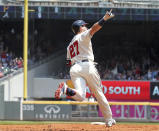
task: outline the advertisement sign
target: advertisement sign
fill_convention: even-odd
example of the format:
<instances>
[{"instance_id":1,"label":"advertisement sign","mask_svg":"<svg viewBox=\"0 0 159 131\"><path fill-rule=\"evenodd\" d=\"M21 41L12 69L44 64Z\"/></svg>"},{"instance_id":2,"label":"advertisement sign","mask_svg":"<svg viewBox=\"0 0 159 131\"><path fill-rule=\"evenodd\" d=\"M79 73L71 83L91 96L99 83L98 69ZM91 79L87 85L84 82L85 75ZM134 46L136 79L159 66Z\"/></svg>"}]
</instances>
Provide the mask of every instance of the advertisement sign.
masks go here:
<instances>
[{"instance_id":1,"label":"advertisement sign","mask_svg":"<svg viewBox=\"0 0 159 131\"><path fill-rule=\"evenodd\" d=\"M71 111L72 111L71 105L63 105L47 104L24 104L23 107L23 116L24 120L58 120L65 119L63 120L70 119L71 115Z\"/></svg>"},{"instance_id":2,"label":"advertisement sign","mask_svg":"<svg viewBox=\"0 0 159 131\"><path fill-rule=\"evenodd\" d=\"M147 106L139 105L112 105L111 108L113 116L113 118L124 119L129 119L127 118L132 119L145 120L150 117L150 120L154 121L158 121L159 119L159 107L157 106L151 106L149 111ZM99 117L103 117L101 112L99 109ZM150 116L147 115L150 114Z\"/></svg>"},{"instance_id":3,"label":"advertisement sign","mask_svg":"<svg viewBox=\"0 0 159 131\"><path fill-rule=\"evenodd\" d=\"M159 122L159 106L151 106L151 120L158 120Z\"/></svg>"},{"instance_id":4,"label":"advertisement sign","mask_svg":"<svg viewBox=\"0 0 159 131\"><path fill-rule=\"evenodd\" d=\"M108 100L150 100L150 82L148 81L102 81L102 89L104 94ZM88 86L86 86L86 98L88 98L92 96L93 95ZM75 88L74 87L71 80L69 80L65 83L71 88Z\"/></svg>"},{"instance_id":5,"label":"advertisement sign","mask_svg":"<svg viewBox=\"0 0 159 131\"><path fill-rule=\"evenodd\" d=\"M122 118L120 119L129 118L133 118L142 119L146 119L147 117L147 106L137 105L129 105L131 106L127 105L115 105L111 107L113 114L114 117L117 118Z\"/></svg>"},{"instance_id":6,"label":"advertisement sign","mask_svg":"<svg viewBox=\"0 0 159 131\"><path fill-rule=\"evenodd\" d=\"M106 96L108 100L149 100L150 98L150 82L148 81L102 81L103 87L103 92L105 96Z\"/></svg>"},{"instance_id":7,"label":"advertisement sign","mask_svg":"<svg viewBox=\"0 0 159 131\"><path fill-rule=\"evenodd\" d=\"M159 82L151 82L150 90L150 94L151 100L159 100Z\"/></svg>"}]
</instances>

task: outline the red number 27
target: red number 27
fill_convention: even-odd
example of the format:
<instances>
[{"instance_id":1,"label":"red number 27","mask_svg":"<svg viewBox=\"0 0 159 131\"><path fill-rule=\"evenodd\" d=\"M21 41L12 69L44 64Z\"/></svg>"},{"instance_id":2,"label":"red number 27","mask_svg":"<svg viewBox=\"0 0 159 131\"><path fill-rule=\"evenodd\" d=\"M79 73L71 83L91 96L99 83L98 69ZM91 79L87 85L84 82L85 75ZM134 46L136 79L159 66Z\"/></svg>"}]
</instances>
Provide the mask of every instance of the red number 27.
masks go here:
<instances>
[{"instance_id":1,"label":"red number 27","mask_svg":"<svg viewBox=\"0 0 159 131\"><path fill-rule=\"evenodd\" d=\"M69 46L69 48L71 59L77 55L79 54L78 45L78 41L75 41L74 43Z\"/></svg>"}]
</instances>

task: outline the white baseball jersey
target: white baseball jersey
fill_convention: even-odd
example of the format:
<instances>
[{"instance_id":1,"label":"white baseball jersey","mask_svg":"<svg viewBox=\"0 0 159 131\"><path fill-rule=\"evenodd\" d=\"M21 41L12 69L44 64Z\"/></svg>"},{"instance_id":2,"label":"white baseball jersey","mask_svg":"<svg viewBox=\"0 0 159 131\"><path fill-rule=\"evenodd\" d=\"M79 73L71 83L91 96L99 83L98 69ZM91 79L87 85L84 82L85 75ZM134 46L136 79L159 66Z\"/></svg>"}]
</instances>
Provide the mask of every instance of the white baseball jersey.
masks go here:
<instances>
[{"instance_id":1,"label":"white baseball jersey","mask_svg":"<svg viewBox=\"0 0 159 131\"><path fill-rule=\"evenodd\" d=\"M92 36L90 34L90 30L91 29L85 31L85 32L78 34L75 36L74 37L67 48L67 59L70 59L72 63L78 62L85 59L89 59L88 60L93 62L94 60L94 56L92 48L91 38Z\"/></svg>"}]
</instances>

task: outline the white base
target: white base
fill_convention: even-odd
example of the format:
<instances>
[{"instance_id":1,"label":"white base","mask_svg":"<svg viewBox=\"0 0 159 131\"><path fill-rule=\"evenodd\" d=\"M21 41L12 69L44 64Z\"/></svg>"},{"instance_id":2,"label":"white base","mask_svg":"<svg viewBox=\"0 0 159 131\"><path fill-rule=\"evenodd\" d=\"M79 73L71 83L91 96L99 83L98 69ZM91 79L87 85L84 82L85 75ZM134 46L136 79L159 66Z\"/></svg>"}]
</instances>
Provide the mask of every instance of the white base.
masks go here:
<instances>
[{"instance_id":1,"label":"white base","mask_svg":"<svg viewBox=\"0 0 159 131\"><path fill-rule=\"evenodd\" d=\"M105 123L103 122L91 122L92 125L105 125Z\"/></svg>"}]
</instances>

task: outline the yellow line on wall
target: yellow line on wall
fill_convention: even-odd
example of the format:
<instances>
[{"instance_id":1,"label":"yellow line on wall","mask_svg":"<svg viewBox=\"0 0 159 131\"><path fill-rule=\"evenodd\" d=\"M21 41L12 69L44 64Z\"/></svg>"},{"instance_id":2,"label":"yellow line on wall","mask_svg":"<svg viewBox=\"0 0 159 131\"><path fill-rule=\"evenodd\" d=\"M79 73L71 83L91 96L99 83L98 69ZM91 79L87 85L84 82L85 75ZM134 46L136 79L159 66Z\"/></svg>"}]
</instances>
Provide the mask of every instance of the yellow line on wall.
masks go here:
<instances>
[{"instance_id":1,"label":"yellow line on wall","mask_svg":"<svg viewBox=\"0 0 159 131\"><path fill-rule=\"evenodd\" d=\"M96 102L82 101L84 102L72 101L23 101L23 104L68 104L77 105L81 104L84 105L82 104L89 105L95 105L99 104ZM147 102L109 102L110 105L144 105L155 106L159 106L159 103L155 102L157 103Z\"/></svg>"}]
</instances>

